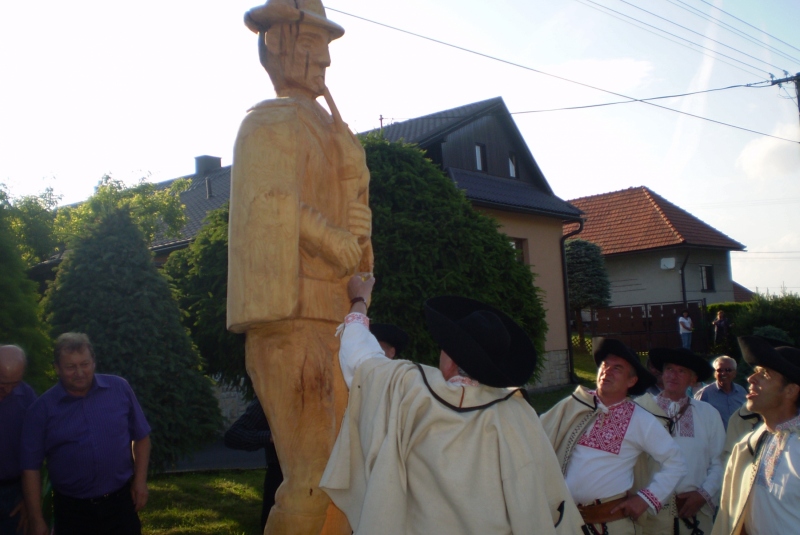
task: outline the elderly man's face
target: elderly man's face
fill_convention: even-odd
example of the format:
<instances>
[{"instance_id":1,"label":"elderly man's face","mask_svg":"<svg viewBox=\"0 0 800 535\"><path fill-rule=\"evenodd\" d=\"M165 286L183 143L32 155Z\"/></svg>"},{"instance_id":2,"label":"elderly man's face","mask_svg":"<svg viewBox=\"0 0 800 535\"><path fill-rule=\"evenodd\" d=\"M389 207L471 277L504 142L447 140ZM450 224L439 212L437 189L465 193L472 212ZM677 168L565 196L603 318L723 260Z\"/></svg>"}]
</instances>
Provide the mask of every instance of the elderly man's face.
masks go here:
<instances>
[{"instance_id":1,"label":"elderly man's face","mask_svg":"<svg viewBox=\"0 0 800 535\"><path fill-rule=\"evenodd\" d=\"M95 367L95 362L87 348L84 348L80 351L76 351L69 353L62 353L55 365L56 371L62 385L69 394L77 396L83 396L91 389Z\"/></svg>"},{"instance_id":2,"label":"elderly man's face","mask_svg":"<svg viewBox=\"0 0 800 535\"><path fill-rule=\"evenodd\" d=\"M24 368L23 364L18 366L0 366L0 400L4 399L7 396L19 385L22 380L24 372Z\"/></svg>"},{"instance_id":3,"label":"elderly man's face","mask_svg":"<svg viewBox=\"0 0 800 535\"><path fill-rule=\"evenodd\" d=\"M302 23L299 27L299 33L291 50L283 51L285 59L283 66L283 77L287 87L301 89L308 91L315 97L323 94L325 86L325 72L330 63L330 58L328 47L330 36L327 30L313 25Z\"/></svg>"},{"instance_id":4,"label":"elderly man's face","mask_svg":"<svg viewBox=\"0 0 800 535\"><path fill-rule=\"evenodd\" d=\"M735 361L723 360L719 360L714 364L715 377L719 385L727 388L732 384L736 374L736 366Z\"/></svg>"}]
</instances>

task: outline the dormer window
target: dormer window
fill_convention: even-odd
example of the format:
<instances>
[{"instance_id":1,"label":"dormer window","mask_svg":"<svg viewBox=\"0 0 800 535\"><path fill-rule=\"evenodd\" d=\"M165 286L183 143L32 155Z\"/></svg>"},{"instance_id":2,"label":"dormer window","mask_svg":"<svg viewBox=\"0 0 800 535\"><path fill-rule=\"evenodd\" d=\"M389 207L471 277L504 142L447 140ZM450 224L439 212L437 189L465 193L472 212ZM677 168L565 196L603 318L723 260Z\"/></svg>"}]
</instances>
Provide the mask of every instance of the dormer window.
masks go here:
<instances>
[{"instance_id":1,"label":"dormer window","mask_svg":"<svg viewBox=\"0 0 800 535\"><path fill-rule=\"evenodd\" d=\"M486 146L480 143L476 143L475 148L476 170L485 172L487 171L486 152Z\"/></svg>"},{"instance_id":2,"label":"dormer window","mask_svg":"<svg viewBox=\"0 0 800 535\"><path fill-rule=\"evenodd\" d=\"M515 153L511 152L510 151L508 160L509 168L509 176L512 178L517 178L517 159Z\"/></svg>"}]
</instances>

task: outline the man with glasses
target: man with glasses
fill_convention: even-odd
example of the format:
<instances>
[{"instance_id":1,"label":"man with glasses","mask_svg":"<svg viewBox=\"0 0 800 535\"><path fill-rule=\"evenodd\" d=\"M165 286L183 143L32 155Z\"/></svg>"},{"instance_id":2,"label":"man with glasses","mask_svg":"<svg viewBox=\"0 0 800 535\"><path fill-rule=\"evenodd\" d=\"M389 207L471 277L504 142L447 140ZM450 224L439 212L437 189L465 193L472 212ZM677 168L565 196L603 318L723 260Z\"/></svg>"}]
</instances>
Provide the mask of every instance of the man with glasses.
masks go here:
<instances>
[{"instance_id":1,"label":"man with glasses","mask_svg":"<svg viewBox=\"0 0 800 535\"><path fill-rule=\"evenodd\" d=\"M726 356L721 356L713 361L714 374L717 381L706 386L695 393L694 398L711 404L720 414L726 432L731 415L741 407L745 401L746 392L743 387L733 382L736 376L737 364L733 358Z\"/></svg>"}]
</instances>

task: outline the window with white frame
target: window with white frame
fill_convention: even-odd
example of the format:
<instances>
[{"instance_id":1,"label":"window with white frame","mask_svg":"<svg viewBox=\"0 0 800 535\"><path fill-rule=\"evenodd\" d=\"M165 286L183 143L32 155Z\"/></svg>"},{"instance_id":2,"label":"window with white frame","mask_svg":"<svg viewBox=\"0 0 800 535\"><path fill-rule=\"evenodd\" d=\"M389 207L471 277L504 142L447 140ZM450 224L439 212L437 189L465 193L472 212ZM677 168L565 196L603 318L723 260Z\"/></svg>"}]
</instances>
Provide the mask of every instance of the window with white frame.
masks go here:
<instances>
[{"instance_id":1,"label":"window with white frame","mask_svg":"<svg viewBox=\"0 0 800 535\"><path fill-rule=\"evenodd\" d=\"M705 292L711 292L715 291L713 265L700 265L701 285L701 290Z\"/></svg>"},{"instance_id":2,"label":"window with white frame","mask_svg":"<svg viewBox=\"0 0 800 535\"><path fill-rule=\"evenodd\" d=\"M486 150L486 146L480 143L476 143L475 148L476 170L485 172L487 171Z\"/></svg>"}]
</instances>

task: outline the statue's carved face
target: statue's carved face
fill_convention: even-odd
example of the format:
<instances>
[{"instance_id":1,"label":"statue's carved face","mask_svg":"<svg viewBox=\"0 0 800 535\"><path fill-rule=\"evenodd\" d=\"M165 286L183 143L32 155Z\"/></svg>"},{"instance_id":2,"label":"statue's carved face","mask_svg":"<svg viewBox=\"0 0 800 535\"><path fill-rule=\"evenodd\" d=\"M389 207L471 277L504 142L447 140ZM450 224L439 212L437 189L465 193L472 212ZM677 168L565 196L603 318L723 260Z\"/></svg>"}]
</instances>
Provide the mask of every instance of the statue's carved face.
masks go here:
<instances>
[{"instance_id":1,"label":"statue's carved face","mask_svg":"<svg viewBox=\"0 0 800 535\"><path fill-rule=\"evenodd\" d=\"M298 24L282 24L269 31L267 39L268 48L272 56L268 64L268 68L278 91L291 88L307 91L313 99L323 94L325 86L325 72L330 63L328 47L330 36L326 29L304 23ZM277 69L281 70L279 74L274 72ZM275 65L276 60L280 65Z\"/></svg>"}]
</instances>

